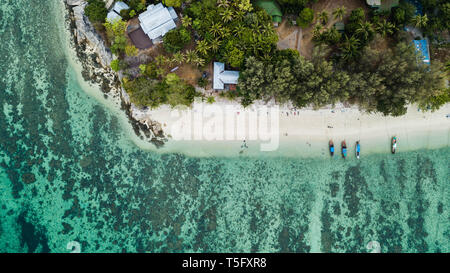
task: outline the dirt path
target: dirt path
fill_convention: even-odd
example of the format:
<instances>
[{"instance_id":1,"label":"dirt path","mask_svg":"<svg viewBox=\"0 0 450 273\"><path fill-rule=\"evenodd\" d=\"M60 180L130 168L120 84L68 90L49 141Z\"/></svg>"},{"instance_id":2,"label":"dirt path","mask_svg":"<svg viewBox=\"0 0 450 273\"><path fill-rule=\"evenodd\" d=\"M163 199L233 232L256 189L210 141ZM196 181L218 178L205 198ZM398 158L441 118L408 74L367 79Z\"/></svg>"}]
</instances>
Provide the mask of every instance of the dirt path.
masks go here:
<instances>
[{"instance_id":1,"label":"dirt path","mask_svg":"<svg viewBox=\"0 0 450 273\"><path fill-rule=\"evenodd\" d=\"M299 53L301 50L301 42L303 34L303 32L302 28L299 27L298 29L297 36L296 48Z\"/></svg>"}]
</instances>

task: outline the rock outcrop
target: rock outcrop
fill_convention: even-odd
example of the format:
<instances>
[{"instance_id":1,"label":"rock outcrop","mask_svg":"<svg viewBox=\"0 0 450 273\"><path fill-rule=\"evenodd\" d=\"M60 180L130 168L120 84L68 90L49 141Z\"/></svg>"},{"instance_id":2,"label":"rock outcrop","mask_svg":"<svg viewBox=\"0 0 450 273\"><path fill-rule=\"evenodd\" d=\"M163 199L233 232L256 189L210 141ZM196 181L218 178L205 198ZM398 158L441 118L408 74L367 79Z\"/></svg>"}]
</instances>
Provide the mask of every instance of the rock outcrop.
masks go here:
<instances>
[{"instance_id":1,"label":"rock outcrop","mask_svg":"<svg viewBox=\"0 0 450 273\"><path fill-rule=\"evenodd\" d=\"M69 10L71 25L71 30L74 36L73 42L79 60L82 66L82 75L84 79L89 82L99 84L103 93L107 96L111 96L120 101L122 108L128 116L135 132L141 139L148 139L158 147L162 146L167 140L161 128L161 124L149 118L146 111L132 104L128 95L120 83L123 77L121 72L117 73L111 70L110 65L113 59L113 55L101 37L85 15L84 10L87 4L86 0L65 0ZM104 0L108 8L114 2L110 0Z\"/></svg>"},{"instance_id":2,"label":"rock outcrop","mask_svg":"<svg viewBox=\"0 0 450 273\"><path fill-rule=\"evenodd\" d=\"M87 1L83 0L66 0L66 3L71 6L79 6L85 3Z\"/></svg>"},{"instance_id":3,"label":"rock outcrop","mask_svg":"<svg viewBox=\"0 0 450 273\"><path fill-rule=\"evenodd\" d=\"M76 27L76 38L78 44L82 43L86 41L94 50L98 55L101 64L105 67L110 67L111 62L113 58L112 54L105 44L104 41L96 31L86 16L85 17L84 9L87 4L85 1L79 0L67 0L67 3L73 7L73 14Z\"/></svg>"}]
</instances>

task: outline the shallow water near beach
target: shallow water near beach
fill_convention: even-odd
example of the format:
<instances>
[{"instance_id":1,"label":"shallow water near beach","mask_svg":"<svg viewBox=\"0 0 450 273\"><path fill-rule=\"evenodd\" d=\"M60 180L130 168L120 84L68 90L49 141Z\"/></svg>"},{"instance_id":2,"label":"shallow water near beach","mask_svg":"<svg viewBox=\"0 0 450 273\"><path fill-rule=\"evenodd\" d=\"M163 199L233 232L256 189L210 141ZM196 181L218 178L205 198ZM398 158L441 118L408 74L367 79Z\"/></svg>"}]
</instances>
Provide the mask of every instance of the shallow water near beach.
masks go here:
<instances>
[{"instance_id":1,"label":"shallow water near beach","mask_svg":"<svg viewBox=\"0 0 450 273\"><path fill-rule=\"evenodd\" d=\"M252 157L190 157L180 154L162 154L138 148L130 138L130 127L122 113L104 105L101 95L95 98L79 80L79 73L68 60L61 4L55 0L49 1L1 0L0 5L0 93L0 238L0 252L69 252L68 243L75 241L81 245L81 252L346 252L368 252L367 244L372 241L380 242L381 252L450 252L449 202L450 192L450 147L408 152L365 155L360 161L352 158L345 161L338 158Z\"/></svg>"}]
</instances>

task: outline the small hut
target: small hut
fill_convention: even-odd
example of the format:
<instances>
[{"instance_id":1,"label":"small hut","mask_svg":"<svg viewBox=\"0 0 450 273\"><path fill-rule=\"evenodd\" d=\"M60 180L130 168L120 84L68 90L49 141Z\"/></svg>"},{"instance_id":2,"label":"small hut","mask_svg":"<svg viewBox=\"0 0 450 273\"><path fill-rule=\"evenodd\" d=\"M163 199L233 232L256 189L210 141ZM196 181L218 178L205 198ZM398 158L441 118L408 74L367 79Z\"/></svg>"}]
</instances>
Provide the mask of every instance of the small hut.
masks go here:
<instances>
[{"instance_id":1,"label":"small hut","mask_svg":"<svg viewBox=\"0 0 450 273\"><path fill-rule=\"evenodd\" d=\"M342 22L336 22L334 25L334 26L338 32L343 33L345 32L345 24Z\"/></svg>"},{"instance_id":2,"label":"small hut","mask_svg":"<svg viewBox=\"0 0 450 273\"><path fill-rule=\"evenodd\" d=\"M394 7L398 6L399 4L399 0L366 0L366 3L371 7L375 9L383 11L390 10Z\"/></svg>"},{"instance_id":3,"label":"small hut","mask_svg":"<svg viewBox=\"0 0 450 273\"><path fill-rule=\"evenodd\" d=\"M272 21L276 24L281 23L283 14L280 7L279 6L274 0L260 0L255 3L256 5L257 6L263 9L272 17Z\"/></svg>"}]
</instances>

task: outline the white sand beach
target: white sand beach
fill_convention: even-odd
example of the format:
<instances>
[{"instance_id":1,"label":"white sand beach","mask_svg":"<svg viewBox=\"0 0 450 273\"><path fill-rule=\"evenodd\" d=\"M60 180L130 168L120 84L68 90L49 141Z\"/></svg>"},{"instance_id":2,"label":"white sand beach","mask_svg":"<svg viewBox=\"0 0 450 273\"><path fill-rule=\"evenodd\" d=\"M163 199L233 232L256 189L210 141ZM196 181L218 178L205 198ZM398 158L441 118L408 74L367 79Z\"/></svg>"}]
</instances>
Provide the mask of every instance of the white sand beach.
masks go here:
<instances>
[{"instance_id":1,"label":"white sand beach","mask_svg":"<svg viewBox=\"0 0 450 273\"><path fill-rule=\"evenodd\" d=\"M345 139L350 150L350 156L353 157L355 141L359 140L362 147L362 153L385 153L390 151L390 141L393 136L397 136L399 142L398 147L398 152L415 150L425 148L429 149L449 146L450 136L450 110L450 105L448 104L434 112L419 112L417 106L411 105L406 115L399 117L386 117L381 114L370 114L362 112L356 107L346 108L341 105L318 110L307 109L295 110L288 106L279 107L279 127L277 131L279 139L279 148L273 151L261 151L261 144L269 141L250 140L249 132L254 131L257 125L245 124L246 136L232 140L207 140L204 135L202 139L183 140L171 140L158 152L178 152L193 156L249 156L253 155L264 156L300 156L305 157L328 156L328 141L332 138L336 147L340 147L341 141ZM180 118L172 116L173 110L167 105L154 110L148 110L148 117L163 124L163 128L169 135ZM227 115L235 115L235 121L240 116L248 116L263 105L260 103L243 110L234 102L235 110ZM205 125L211 118L203 118L201 125L198 120L192 122L192 132ZM154 149L149 145L136 139L135 144L145 149ZM214 103L223 109L231 103L229 101L224 100ZM225 121L219 131L227 132ZM246 139L247 148L241 148L244 139ZM203 110L211 104L202 103ZM199 136L198 129L193 135ZM263 115L260 110L259 117Z\"/></svg>"}]
</instances>

